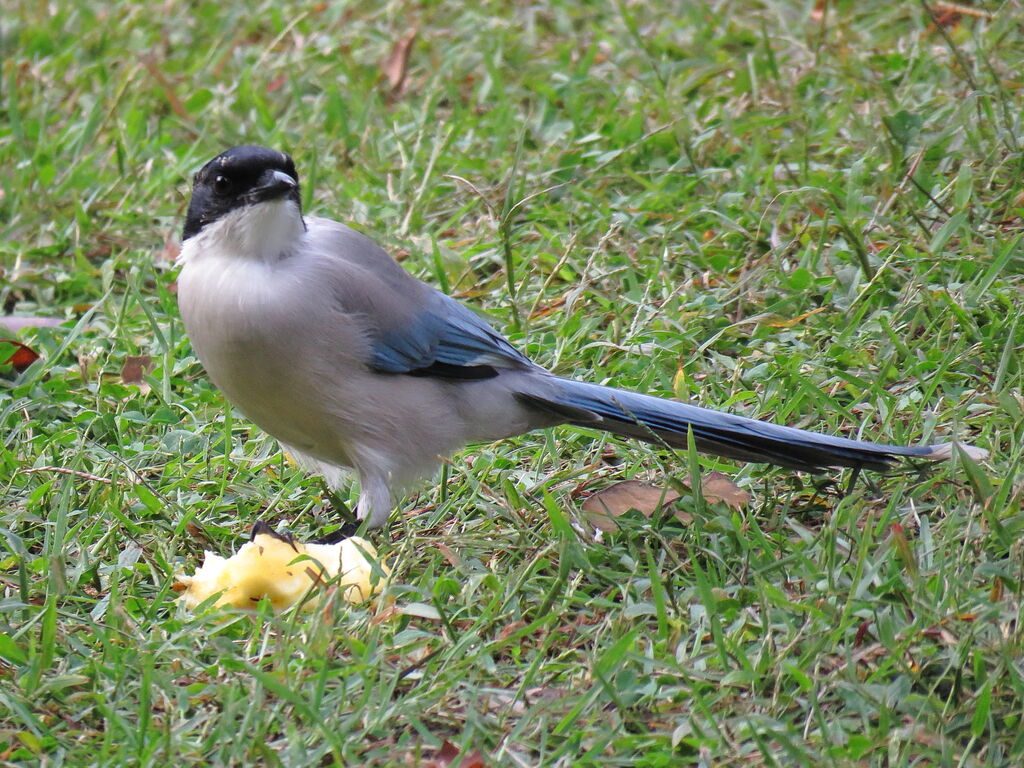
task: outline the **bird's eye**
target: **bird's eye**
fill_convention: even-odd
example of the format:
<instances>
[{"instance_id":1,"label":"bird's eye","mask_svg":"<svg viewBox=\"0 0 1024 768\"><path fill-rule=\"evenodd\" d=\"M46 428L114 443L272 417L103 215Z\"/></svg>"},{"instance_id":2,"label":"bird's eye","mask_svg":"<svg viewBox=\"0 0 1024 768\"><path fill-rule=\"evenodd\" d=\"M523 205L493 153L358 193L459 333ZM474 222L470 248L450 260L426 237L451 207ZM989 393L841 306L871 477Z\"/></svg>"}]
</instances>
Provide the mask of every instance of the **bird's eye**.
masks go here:
<instances>
[{"instance_id":1,"label":"bird's eye","mask_svg":"<svg viewBox=\"0 0 1024 768\"><path fill-rule=\"evenodd\" d=\"M228 191L231 185L230 181L226 176L218 175L214 181L214 190L219 193L224 193Z\"/></svg>"}]
</instances>

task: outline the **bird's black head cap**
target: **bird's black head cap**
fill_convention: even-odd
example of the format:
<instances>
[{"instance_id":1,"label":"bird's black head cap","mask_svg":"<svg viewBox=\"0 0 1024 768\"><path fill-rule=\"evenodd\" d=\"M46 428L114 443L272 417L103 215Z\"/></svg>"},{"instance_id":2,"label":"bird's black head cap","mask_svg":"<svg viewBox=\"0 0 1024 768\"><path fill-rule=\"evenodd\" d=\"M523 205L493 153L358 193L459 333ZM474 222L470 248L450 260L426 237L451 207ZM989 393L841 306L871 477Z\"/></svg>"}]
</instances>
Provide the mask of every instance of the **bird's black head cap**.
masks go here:
<instances>
[{"instance_id":1,"label":"bird's black head cap","mask_svg":"<svg viewBox=\"0 0 1024 768\"><path fill-rule=\"evenodd\" d=\"M273 199L291 199L301 207L298 175L291 157L283 152L256 145L243 145L230 148L208 162L194 177L192 195L183 232L183 241L188 239L229 212L238 208Z\"/></svg>"}]
</instances>

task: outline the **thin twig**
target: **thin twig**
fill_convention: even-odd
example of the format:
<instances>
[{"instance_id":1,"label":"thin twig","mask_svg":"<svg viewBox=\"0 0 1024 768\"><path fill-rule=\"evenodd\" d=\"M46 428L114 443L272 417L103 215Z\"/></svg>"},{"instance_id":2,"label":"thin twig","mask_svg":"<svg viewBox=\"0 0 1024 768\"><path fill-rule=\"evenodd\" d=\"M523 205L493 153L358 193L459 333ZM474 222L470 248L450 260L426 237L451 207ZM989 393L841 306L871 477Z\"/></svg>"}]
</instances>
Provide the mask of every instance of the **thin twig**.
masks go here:
<instances>
[{"instance_id":1,"label":"thin twig","mask_svg":"<svg viewBox=\"0 0 1024 768\"><path fill-rule=\"evenodd\" d=\"M115 483L112 479L103 477L82 471L74 470L68 468L55 466L44 466L40 467L26 468L18 470L18 474L29 474L39 472L52 472L74 476L86 480L103 483L109 485ZM124 483L118 482L119 485Z\"/></svg>"}]
</instances>

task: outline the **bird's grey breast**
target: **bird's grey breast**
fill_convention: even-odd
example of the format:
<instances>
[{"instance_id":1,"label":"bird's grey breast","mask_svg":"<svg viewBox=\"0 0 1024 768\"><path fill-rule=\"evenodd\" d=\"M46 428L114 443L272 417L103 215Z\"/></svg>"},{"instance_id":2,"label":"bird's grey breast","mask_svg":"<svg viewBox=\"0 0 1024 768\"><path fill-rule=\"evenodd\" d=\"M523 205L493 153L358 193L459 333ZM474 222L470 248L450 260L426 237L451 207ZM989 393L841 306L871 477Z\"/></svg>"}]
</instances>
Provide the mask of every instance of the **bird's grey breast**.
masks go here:
<instances>
[{"instance_id":1,"label":"bird's grey breast","mask_svg":"<svg viewBox=\"0 0 1024 768\"><path fill-rule=\"evenodd\" d=\"M270 262L233 258L209 253L205 258L186 263L179 278L179 307L192 345L214 383L248 417L281 440L301 448L310 443L310 437L323 428L323 415L318 415L305 405L332 384L320 374L335 348L350 334L332 301L329 288L314 276L301 255Z\"/></svg>"}]
</instances>

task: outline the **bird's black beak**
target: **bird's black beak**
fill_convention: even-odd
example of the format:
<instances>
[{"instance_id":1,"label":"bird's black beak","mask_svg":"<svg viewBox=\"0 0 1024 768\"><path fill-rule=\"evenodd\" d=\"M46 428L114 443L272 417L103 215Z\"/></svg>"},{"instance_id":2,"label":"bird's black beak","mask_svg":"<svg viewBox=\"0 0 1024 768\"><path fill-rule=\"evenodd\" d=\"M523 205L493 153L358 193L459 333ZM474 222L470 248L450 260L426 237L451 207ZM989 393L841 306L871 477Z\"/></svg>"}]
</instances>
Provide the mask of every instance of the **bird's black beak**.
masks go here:
<instances>
[{"instance_id":1,"label":"bird's black beak","mask_svg":"<svg viewBox=\"0 0 1024 768\"><path fill-rule=\"evenodd\" d=\"M285 172L275 169L271 169L262 174L257 185L243 195L247 203L251 204L288 197L294 194L298 187L297 181Z\"/></svg>"}]
</instances>

